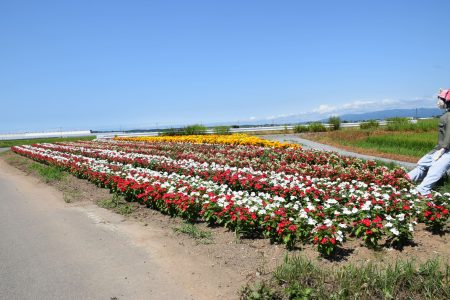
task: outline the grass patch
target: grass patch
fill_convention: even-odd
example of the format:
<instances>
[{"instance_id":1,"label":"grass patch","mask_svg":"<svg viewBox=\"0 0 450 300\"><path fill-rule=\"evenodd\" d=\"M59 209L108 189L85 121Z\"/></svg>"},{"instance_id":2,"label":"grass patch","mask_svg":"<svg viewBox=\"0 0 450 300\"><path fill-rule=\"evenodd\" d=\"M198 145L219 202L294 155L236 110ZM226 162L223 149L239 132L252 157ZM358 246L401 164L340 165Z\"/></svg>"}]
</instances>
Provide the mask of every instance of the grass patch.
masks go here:
<instances>
[{"instance_id":1,"label":"grass patch","mask_svg":"<svg viewBox=\"0 0 450 300\"><path fill-rule=\"evenodd\" d=\"M212 236L211 232L206 231L199 228L195 224L185 223L184 225L177 227L173 228L174 232L185 234L194 239L195 239L200 242L206 244L211 243L212 237Z\"/></svg>"},{"instance_id":2,"label":"grass patch","mask_svg":"<svg viewBox=\"0 0 450 300\"><path fill-rule=\"evenodd\" d=\"M369 136L361 140L354 141L353 145L358 147L365 148L374 149L381 152L398 154L417 157L421 157L435 147L437 143L437 133L423 132L425 133L401 133Z\"/></svg>"},{"instance_id":3,"label":"grass patch","mask_svg":"<svg viewBox=\"0 0 450 300\"><path fill-rule=\"evenodd\" d=\"M78 190L73 189L73 188L64 187L62 188L63 194L63 198L66 203L71 203L75 200L80 198L81 194Z\"/></svg>"},{"instance_id":4,"label":"grass patch","mask_svg":"<svg viewBox=\"0 0 450 300\"><path fill-rule=\"evenodd\" d=\"M286 258L284 263L275 270L270 280L243 287L241 291L241 299L449 299L450 295L450 270L449 265L444 263L437 259L433 259L421 264L417 264L411 261L398 261L394 264L384 267L371 263L361 266L351 265L327 270L319 267L310 260L303 257Z\"/></svg>"},{"instance_id":5,"label":"grass patch","mask_svg":"<svg viewBox=\"0 0 450 300\"><path fill-rule=\"evenodd\" d=\"M34 171L47 183L55 181L59 181L63 179L66 175L67 174L63 171L54 166L50 166L34 162L28 166L29 171Z\"/></svg>"},{"instance_id":6,"label":"grass patch","mask_svg":"<svg viewBox=\"0 0 450 300\"><path fill-rule=\"evenodd\" d=\"M434 148L437 143L437 131L419 132L394 132L383 130L369 130L354 129L350 130L346 130L332 131L321 133L310 134L303 137L319 142L350 147L371 150L382 153L406 156L416 160Z\"/></svg>"},{"instance_id":7,"label":"grass patch","mask_svg":"<svg viewBox=\"0 0 450 300\"><path fill-rule=\"evenodd\" d=\"M88 141L92 140L96 138L96 136L87 136L85 137L78 137L56 138L41 138L31 139L9 140L0 140L0 148L10 147L14 146L23 145L29 145L37 143L52 143L59 142L76 141L81 140Z\"/></svg>"},{"instance_id":8,"label":"grass patch","mask_svg":"<svg viewBox=\"0 0 450 300\"><path fill-rule=\"evenodd\" d=\"M99 206L107 209L111 209L118 213L122 215L127 215L131 214L134 210L134 208L132 204L127 202L125 199L117 194L115 194L110 198L105 199L97 202Z\"/></svg>"},{"instance_id":9,"label":"grass patch","mask_svg":"<svg viewBox=\"0 0 450 300\"><path fill-rule=\"evenodd\" d=\"M392 118L388 119L389 122L385 128L389 131L414 131L418 132L425 131L436 131L438 127L439 119L437 118L431 119L419 120L415 123L410 122L409 118Z\"/></svg>"}]
</instances>

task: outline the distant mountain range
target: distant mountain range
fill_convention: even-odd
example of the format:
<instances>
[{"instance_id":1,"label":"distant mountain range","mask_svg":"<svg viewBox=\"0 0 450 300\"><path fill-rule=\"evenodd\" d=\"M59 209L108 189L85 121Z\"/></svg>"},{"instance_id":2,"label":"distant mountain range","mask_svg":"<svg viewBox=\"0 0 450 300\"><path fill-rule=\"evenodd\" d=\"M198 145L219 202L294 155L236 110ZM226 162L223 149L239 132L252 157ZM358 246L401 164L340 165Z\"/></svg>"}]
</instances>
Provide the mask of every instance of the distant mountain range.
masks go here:
<instances>
[{"instance_id":1,"label":"distant mountain range","mask_svg":"<svg viewBox=\"0 0 450 300\"><path fill-rule=\"evenodd\" d=\"M346 121L353 122L371 120L383 120L387 118L398 117L410 117L425 118L430 117L439 116L443 114L443 110L436 108L419 108L417 109L398 109L384 110L372 112L363 113L359 114L349 114L341 115L340 117L342 121ZM319 121L327 122L328 118Z\"/></svg>"}]
</instances>

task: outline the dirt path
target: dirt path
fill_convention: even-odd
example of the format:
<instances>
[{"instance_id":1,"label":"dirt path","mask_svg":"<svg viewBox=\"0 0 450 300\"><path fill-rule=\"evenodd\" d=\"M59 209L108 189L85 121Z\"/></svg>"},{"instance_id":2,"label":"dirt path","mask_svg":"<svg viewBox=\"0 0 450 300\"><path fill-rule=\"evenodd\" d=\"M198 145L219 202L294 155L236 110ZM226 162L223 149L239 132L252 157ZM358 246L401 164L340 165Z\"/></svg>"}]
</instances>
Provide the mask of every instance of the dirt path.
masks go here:
<instances>
[{"instance_id":1,"label":"dirt path","mask_svg":"<svg viewBox=\"0 0 450 300\"><path fill-rule=\"evenodd\" d=\"M209 258L189 255L174 239L167 237L163 231L143 225L89 203L73 205L64 203L61 193L12 167L0 159L0 251L0 299L108 299L116 297L120 299L237 299L236 293L242 282L240 275L225 267L212 268Z\"/></svg>"}]
</instances>

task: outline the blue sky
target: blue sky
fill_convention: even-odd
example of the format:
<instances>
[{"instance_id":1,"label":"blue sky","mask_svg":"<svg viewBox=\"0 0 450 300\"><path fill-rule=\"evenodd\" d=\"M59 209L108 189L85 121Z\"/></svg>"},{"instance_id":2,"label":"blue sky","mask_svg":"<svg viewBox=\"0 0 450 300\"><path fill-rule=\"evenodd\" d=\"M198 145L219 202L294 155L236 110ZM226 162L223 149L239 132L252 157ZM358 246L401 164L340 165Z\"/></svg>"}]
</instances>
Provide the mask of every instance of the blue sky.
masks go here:
<instances>
[{"instance_id":1,"label":"blue sky","mask_svg":"<svg viewBox=\"0 0 450 300\"><path fill-rule=\"evenodd\" d=\"M450 87L450 1L251 1L61 1L12 1L0 0L0 132L31 130L125 128L231 121L243 123L258 119L267 119L296 114L312 117L397 107L429 107L434 105L434 96L440 87Z\"/></svg>"}]
</instances>

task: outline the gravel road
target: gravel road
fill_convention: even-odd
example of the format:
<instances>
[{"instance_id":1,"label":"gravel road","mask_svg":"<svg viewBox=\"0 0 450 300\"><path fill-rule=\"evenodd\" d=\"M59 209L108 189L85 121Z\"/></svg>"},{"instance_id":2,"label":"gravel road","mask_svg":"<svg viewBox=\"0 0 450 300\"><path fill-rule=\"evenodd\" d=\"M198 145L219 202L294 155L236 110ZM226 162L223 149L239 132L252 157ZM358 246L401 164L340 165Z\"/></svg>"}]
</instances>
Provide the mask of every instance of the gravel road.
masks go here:
<instances>
[{"instance_id":1,"label":"gravel road","mask_svg":"<svg viewBox=\"0 0 450 300\"><path fill-rule=\"evenodd\" d=\"M305 139L301 138L294 134L287 134L283 135L266 135L261 137L263 138L276 141L285 142L291 142L300 144L306 149L315 149L325 151L336 152L341 155L345 156L349 156L363 159L368 160L378 160L388 162L392 162L408 169L412 169L417 165L413 163L405 162L383 158L367 155L360 154L343 150L335 147L315 142Z\"/></svg>"},{"instance_id":2,"label":"gravel road","mask_svg":"<svg viewBox=\"0 0 450 300\"><path fill-rule=\"evenodd\" d=\"M122 231L123 217L93 205L87 206L73 206L65 204L58 192L33 178L26 176L0 159L0 299L210 299L215 297L210 294L198 295L201 290L201 282L192 285L192 291L175 278L178 272L184 275L181 269L169 270L162 254L153 247L150 251L138 246Z\"/></svg>"}]
</instances>

